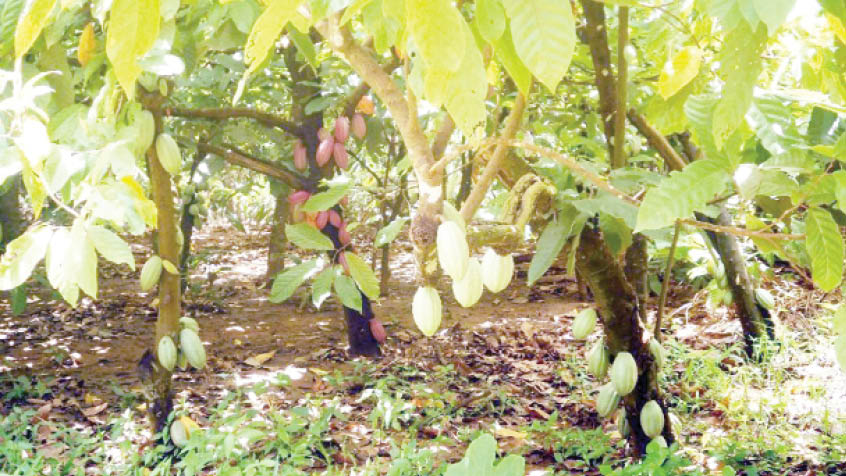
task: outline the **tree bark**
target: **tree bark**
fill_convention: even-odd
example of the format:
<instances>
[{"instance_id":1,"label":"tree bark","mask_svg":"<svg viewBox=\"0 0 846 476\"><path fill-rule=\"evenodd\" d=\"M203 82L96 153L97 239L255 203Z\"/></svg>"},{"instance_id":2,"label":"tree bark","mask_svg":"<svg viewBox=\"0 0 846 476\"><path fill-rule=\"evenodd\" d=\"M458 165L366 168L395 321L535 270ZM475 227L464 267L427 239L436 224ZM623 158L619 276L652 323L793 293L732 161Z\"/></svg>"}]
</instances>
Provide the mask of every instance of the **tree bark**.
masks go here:
<instances>
[{"instance_id":1,"label":"tree bark","mask_svg":"<svg viewBox=\"0 0 846 476\"><path fill-rule=\"evenodd\" d=\"M647 248L648 240L642 233L634 233L632 236L632 243L626 251L624 259L624 270L626 278L632 285L638 300L639 307L645 311L649 294L648 285L648 253ZM641 317L645 318L645 313L641 312Z\"/></svg>"},{"instance_id":2,"label":"tree bark","mask_svg":"<svg viewBox=\"0 0 846 476\"><path fill-rule=\"evenodd\" d=\"M276 197L272 225L269 238L267 264L267 269L265 278L269 283L274 279L276 275L284 270L284 261L286 253L287 243L287 239L285 233L285 224L287 223L289 214L289 206L285 191Z\"/></svg>"},{"instance_id":3,"label":"tree bark","mask_svg":"<svg viewBox=\"0 0 846 476\"><path fill-rule=\"evenodd\" d=\"M600 233L587 225L582 232L576 257L576 267L581 276L585 278L591 290L602 321L610 354L614 356L621 352L630 352L637 364L639 376L635 389L623 398L624 404L631 429L630 442L636 454L643 454L650 438L644 434L639 418L642 407L650 400L655 400L661 407L665 415L665 426L662 434L668 443L672 443L674 438L666 405L658 387L658 368L648 347L647 334L643 325L634 289L626 279L623 268L610 251Z\"/></svg>"},{"instance_id":4,"label":"tree bark","mask_svg":"<svg viewBox=\"0 0 846 476\"><path fill-rule=\"evenodd\" d=\"M26 224L20 202L20 197L22 184L20 176L17 176L7 179L11 181L5 193L0 194L0 225L2 225L2 229L0 229L0 251L4 250L7 244L19 236L24 231Z\"/></svg>"}]
</instances>

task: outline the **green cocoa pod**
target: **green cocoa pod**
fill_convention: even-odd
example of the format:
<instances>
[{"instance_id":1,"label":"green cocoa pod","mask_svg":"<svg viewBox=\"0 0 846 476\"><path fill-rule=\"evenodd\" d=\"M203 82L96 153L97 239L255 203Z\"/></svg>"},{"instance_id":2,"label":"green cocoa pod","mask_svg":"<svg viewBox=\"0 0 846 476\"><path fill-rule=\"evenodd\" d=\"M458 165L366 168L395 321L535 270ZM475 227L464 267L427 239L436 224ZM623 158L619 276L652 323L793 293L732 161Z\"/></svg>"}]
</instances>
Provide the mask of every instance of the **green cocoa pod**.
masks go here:
<instances>
[{"instance_id":1,"label":"green cocoa pod","mask_svg":"<svg viewBox=\"0 0 846 476\"><path fill-rule=\"evenodd\" d=\"M655 400L651 400L642 407L640 415L640 420L641 426L645 434L651 438L655 438L661 434L665 423L663 411L659 405Z\"/></svg>"},{"instance_id":2,"label":"green cocoa pod","mask_svg":"<svg viewBox=\"0 0 846 476\"><path fill-rule=\"evenodd\" d=\"M188 439L188 433L185 427L181 421L177 419L172 424L170 430L170 435L171 439L175 445L179 447L183 447L187 443Z\"/></svg>"},{"instance_id":3,"label":"green cocoa pod","mask_svg":"<svg viewBox=\"0 0 846 476\"><path fill-rule=\"evenodd\" d=\"M599 341L593 347L588 357L588 370L599 380L604 379L607 374L610 363L609 352L605 345L604 341Z\"/></svg>"},{"instance_id":4,"label":"green cocoa pod","mask_svg":"<svg viewBox=\"0 0 846 476\"><path fill-rule=\"evenodd\" d=\"M180 346L188 361L191 365L197 369L201 369L205 366L206 360L206 353L203 345L197 333L191 329L182 329L180 332Z\"/></svg>"},{"instance_id":5,"label":"green cocoa pod","mask_svg":"<svg viewBox=\"0 0 846 476\"><path fill-rule=\"evenodd\" d=\"M182 164L181 152L177 143L168 133L161 133L156 140L156 150L158 159L163 168L171 175L174 176L180 172Z\"/></svg>"},{"instance_id":6,"label":"green cocoa pod","mask_svg":"<svg viewBox=\"0 0 846 476\"><path fill-rule=\"evenodd\" d=\"M575 339L582 340L587 338L592 333L595 328L597 320L597 312L592 308L586 308L579 313L574 320L572 328L572 332Z\"/></svg>"},{"instance_id":7,"label":"green cocoa pod","mask_svg":"<svg viewBox=\"0 0 846 476\"><path fill-rule=\"evenodd\" d=\"M506 288L512 279L514 271L514 264L513 257L510 253L502 256L497 254L493 249L489 248L483 256L481 265L482 269L482 279L484 286L494 293L498 293Z\"/></svg>"},{"instance_id":8,"label":"green cocoa pod","mask_svg":"<svg viewBox=\"0 0 846 476\"><path fill-rule=\"evenodd\" d=\"M156 255L152 255L147 261L142 268L140 276L140 282L142 290L146 291L150 290L153 286L159 282L162 270L162 261L160 257Z\"/></svg>"},{"instance_id":9,"label":"green cocoa pod","mask_svg":"<svg viewBox=\"0 0 846 476\"><path fill-rule=\"evenodd\" d=\"M661 447L664 448L668 448L668 445L666 441L663 436L657 436L650 441L653 442L657 444Z\"/></svg>"},{"instance_id":10,"label":"green cocoa pod","mask_svg":"<svg viewBox=\"0 0 846 476\"><path fill-rule=\"evenodd\" d=\"M468 267L462 280L454 280L452 284L453 293L458 303L463 307L472 307L481 297L483 290L481 265L475 257L471 257L468 263Z\"/></svg>"},{"instance_id":11,"label":"green cocoa pod","mask_svg":"<svg viewBox=\"0 0 846 476\"><path fill-rule=\"evenodd\" d=\"M619 404L621 397L617 392L613 384L609 383L600 388L597 398L597 403L596 407L597 411L602 418L606 417L612 413L614 409L616 409Z\"/></svg>"},{"instance_id":12,"label":"green cocoa pod","mask_svg":"<svg viewBox=\"0 0 846 476\"><path fill-rule=\"evenodd\" d=\"M469 249L464 232L459 224L451 221L445 221L438 227L437 236L437 254L440 265L444 272L454 280L461 280L466 272L469 260Z\"/></svg>"},{"instance_id":13,"label":"green cocoa pod","mask_svg":"<svg viewBox=\"0 0 846 476\"><path fill-rule=\"evenodd\" d=\"M442 306L440 297L436 289L429 286L418 288L413 299L412 308L413 320L422 333L428 337L434 335L441 323Z\"/></svg>"},{"instance_id":14,"label":"green cocoa pod","mask_svg":"<svg viewBox=\"0 0 846 476\"><path fill-rule=\"evenodd\" d=\"M187 370L188 366L188 362L184 352L178 352L177 364L178 368L184 371Z\"/></svg>"},{"instance_id":15,"label":"green cocoa pod","mask_svg":"<svg viewBox=\"0 0 846 476\"><path fill-rule=\"evenodd\" d=\"M155 137L155 122L152 113L146 110L141 110L135 117L135 123L138 131L135 143L135 152L139 155L143 155L151 146Z\"/></svg>"},{"instance_id":16,"label":"green cocoa pod","mask_svg":"<svg viewBox=\"0 0 846 476\"><path fill-rule=\"evenodd\" d=\"M630 432L630 426L627 418L627 414L625 408L620 408L617 413L616 423L619 431L623 438L629 437Z\"/></svg>"},{"instance_id":17,"label":"green cocoa pod","mask_svg":"<svg viewBox=\"0 0 846 476\"><path fill-rule=\"evenodd\" d=\"M196 320L190 317L182 317L178 320L182 329L190 329L197 333L199 332L199 325Z\"/></svg>"},{"instance_id":18,"label":"green cocoa pod","mask_svg":"<svg viewBox=\"0 0 846 476\"><path fill-rule=\"evenodd\" d=\"M649 350L652 355L657 366L661 368L665 365L666 359L666 351L656 339L652 338L649 343Z\"/></svg>"},{"instance_id":19,"label":"green cocoa pod","mask_svg":"<svg viewBox=\"0 0 846 476\"><path fill-rule=\"evenodd\" d=\"M615 358L611 370L611 380L618 394L624 396L631 392L635 387L638 379L638 370L637 365L632 355L627 352L619 352Z\"/></svg>"},{"instance_id":20,"label":"green cocoa pod","mask_svg":"<svg viewBox=\"0 0 846 476\"><path fill-rule=\"evenodd\" d=\"M757 302L763 307L768 310L772 310L775 306L775 301L773 295L769 291L764 289L759 288L755 290L755 294Z\"/></svg>"},{"instance_id":21,"label":"green cocoa pod","mask_svg":"<svg viewBox=\"0 0 846 476\"><path fill-rule=\"evenodd\" d=\"M159 341L157 348L157 356L160 364L168 371L173 371L177 358L177 350L175 344L170 336L164 336Z\"/></svg>"}]
</instances>

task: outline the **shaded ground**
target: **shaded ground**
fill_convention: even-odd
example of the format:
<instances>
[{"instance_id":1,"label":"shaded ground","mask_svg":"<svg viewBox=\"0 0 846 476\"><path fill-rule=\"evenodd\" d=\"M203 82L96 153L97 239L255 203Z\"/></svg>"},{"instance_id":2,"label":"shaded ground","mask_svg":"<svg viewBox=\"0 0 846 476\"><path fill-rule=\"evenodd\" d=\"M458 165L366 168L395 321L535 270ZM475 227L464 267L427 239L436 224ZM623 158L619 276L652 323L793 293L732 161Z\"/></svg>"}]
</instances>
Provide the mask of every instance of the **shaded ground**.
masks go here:
<instances>
[{"instance_id":1,"label":"shaded ground","mask_svg":"<svg viewBox=\"0 0 846 476\"><path fill-rule=\"evenodd\" d=\"M205 371L179 372L176 384L192 418L202 426L210 411L231 390L257 383L291 379L289 384L251 399L252 408L266 413L301 405L304 398L340 399L349 417L331 423L334 465L355 466L390 456L390 442L410 437L438 441L439 459L454 460L463 453L458 442L473 428L494 432L502 450L523 453L530 467L597 475L596 463L621 458L626 453L612 422L600 420L593 407L597 384L586 374L584 356L599 334L587 342L573 340L569 332L571 315L587 303L579 302L576 284L555 267L531 291L524 285L528 257L518 257L518 274L510 288L495 297L486 292L480 304L469 310L459 307L444 288L445 314L441 332L433 340L420 337L410 317L410 300L415 288L411 258L405 249L393 254L393 280L374 312L385 322L389 335L384 358L372 363L346 362L340 307L330 299L319 312L298 303L273 304L266 300L264 233L243 234L230 230L205 231L196 236L199 264L193 270L184 312L198 320L210 360ZM721 448L720 439L748 437L753 441L728 456L763 469L763 474L846 474L837 454L846 455L846 389L844 376L834 365L830 345L810 345L830 339L817 331L827 323L817 318L824 296L784 283L784 289L773 289L781 310L782 336L791 345L760 367L746 365L735 351L741 329L726 311L705 312L703 295L681 289L670 295L674 340L668 344L673 365L665 371L665 385L681 419L681 438L696 463L717 471L727 460L701 449ZM1 394L0 414L8 414L14 407L33 406L46 421L71 423L95 429L129 404L141 422L135 362L151 344L155 318L154 295L139 292L136 273L108 267L102 276L99 302L84 301L76 310L55 304L46 293L30 304L24 315L15 317L0 303ZM759 456L776 440L786 447L779 472L769 472ZM33 390L36 399L9 396L33 375L48 385L46 394ZM43 452L66 452L45 430ZM134 251L140 264L148 253L140 247Z\"/></svg>"}]
</instances>

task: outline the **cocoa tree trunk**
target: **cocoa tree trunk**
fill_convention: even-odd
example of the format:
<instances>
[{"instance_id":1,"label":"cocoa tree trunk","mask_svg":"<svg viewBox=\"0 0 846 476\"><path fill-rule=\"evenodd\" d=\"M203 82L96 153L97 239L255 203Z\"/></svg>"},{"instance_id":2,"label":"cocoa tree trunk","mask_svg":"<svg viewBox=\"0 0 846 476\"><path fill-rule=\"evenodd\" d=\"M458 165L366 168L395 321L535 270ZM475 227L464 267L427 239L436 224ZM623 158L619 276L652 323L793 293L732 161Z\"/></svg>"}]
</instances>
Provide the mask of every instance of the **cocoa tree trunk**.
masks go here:
<instances>
[{"instance_id":1,"label":"cocoa tree trunk","mask_svg":"<svg viewBox=\"0 0 846 476\"><path fill-rule=\"evenodd\" d=\"M759 304L755 296L755 286L748 274L746 267L746 261L735 236L706 230L706 234L717 251L723 266L732 296L737 315L743 330L746 354L751 358L754 354L754 344L762 339L775 340L773 321L768 310ZM698 220L725 226L732 226L733 224L727 210L721 205L721 211L716 220L699 213L695 214Z\"/></svg>"},{"instance_id":2,"label":"cocoa tree trunk","mask_svg":"<svg viewBox=\"0 0 846 476\"><path fill-rule=\"evenodd\" d=\"M20 196L22 184L20 176L10 177L5 193L0 189L0 227L0 251L4 250L7 244L19 236L24 231L26 224L22 209L20 205Z\"/></svg>"},{"instance_id":3,"label":"cocoa tree trunk","mask_svg":"<svg viewBox=\"0 0 846 476\"><path fill-rule=\"evenodd\" d=\"M183 204L181 214L180 229L183 236L183 242L179 257L180 283L180 289L183 294L188 285L187 275L187 262L190 257L192 240L195 221L195 216L189 212L190 206L197 203L196 197L197 197L196 191L193 191ZM189 175L189 183L193 183L193 178L200 163L204 160L206 153L198 151L192 163Z\"/></svg>"},{"instance_id":4,"label":"cocoa tree trunk","mask_svg":"<svg viewBox=\"0 0 846 476\"><path fill-rule=\"evenodd\" d=\"M640 424L640 411L648 401L655 400L661 407L665 415L665 426L662 434L668 443L672 443L674 438L666 405L658 387L658 368L648 347L647 335L640 316L640 311L634 289L627 280L622 266L609 250L600 232L593 230L588 224L582 232L576 257L576 267L581 276L585 278L595 299L595 303L602 321L610 354L615 357L619 352L630 352L637 364L639 375L636 388L622 399L624 404L631 429L630 442L637 454L643 454L650 438L645 435Z\"/></svg>"},{"instance_id":5,"label":"cocoa tree trunk","mask_svg":"<svg viewBox=\"0 0 846 476\"><path fill-rule=\"evenodd\" d=\"M284 270L284 259L286 254L287 240L284 227L288 220L289 212L289 205L287 199L288 187L284 187L283 192L276 196L273 220L270 233L268 246L267 269L265 278L269 283L274 279L276 275Z\"/></svg>"},{"instance_id":6,"label":"cocoa tree trunk","mask_svg":"<svg viewBox=\"0 0 846 476\"><path fill-rule=\"evenodd\" d=\"M632 234L632 243L626 251L624 259L624 269L626 278L633 286L641 310L645 311L649 294L648 287L648 256L647 247L648 241L646 237L639 233ZM645 312L641 312L641 317L645 318Z\"/></svg>"}]
</instances>

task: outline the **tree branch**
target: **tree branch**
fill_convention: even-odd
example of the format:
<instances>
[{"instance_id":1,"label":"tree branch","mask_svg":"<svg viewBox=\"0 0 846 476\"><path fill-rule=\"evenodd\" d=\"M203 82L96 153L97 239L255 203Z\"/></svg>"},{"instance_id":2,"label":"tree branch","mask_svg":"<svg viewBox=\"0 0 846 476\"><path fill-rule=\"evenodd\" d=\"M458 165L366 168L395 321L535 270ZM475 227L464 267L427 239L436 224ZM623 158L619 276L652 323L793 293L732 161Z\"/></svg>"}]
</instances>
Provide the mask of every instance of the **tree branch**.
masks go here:
<instances>
[{"instance_id":1,"label":"tree branch","mask_svg":"<svg viewBox=\"0 0 846 476\"><path fill-rule=\"evenodd\" d=\"M627 66L624 52L628 39L628 25L629 9L621 5L618 9L619 24L618 25L618 61L616 85L616 108L614 130L613 154L611 162L613 168L620 168L625 166L626 160L624 153L625 132L627 83Z\"/></svg>"},{"instance_id":2,"label":"tree branch","mask_svg":"<svg viewBox=\"0 0 846 476\"><path fill-rule=\"evenodd\" d=\"M222 120L240 118L248 118L253 119L262 124L269 127L279 128L292 135L298 137L302 136L302 132L299 126L278 115L249 108L199 108L195 109L178 106L160 106L158 112L165 116L175 116L189 118L196 118Z\"/></svg>"},{"instance_id":3,"label":"tree branch","mask_svg":"<svg viewBox=\"0 0 846 476\"><path fill-rule=\"evenodd\" d=\"M614 157L614 149L612 141L614 134L614 116L616 107L615 100L615 83L612 75L610 53L607 37L605 18L604 5L593 0L581 0L587 27L584 30L584 35L590 49L595 73L595 82L599 95L599 111L602 120L610 158Z\"/></svg>"},{"instance_id":4,"label":"tree branch","mask_svg":"<svg viewBox=\"0 0 846 476\"><path fill-rule=\"evenodd\" d=\"M268 176L279 180L288 185L294 189L303 189L306 185L305 181L300 177L292 173L280 168L276 165L261 159L252 156L231 146L219 147L203 142L194 144L200 152L216 154L228 162ZM180 142L187 143L193 143L184 139L180 139Z\"/></svg>"},{"instance_id":5,"label":"tree branch","mask_svg":"<svg viewBox=\"0 0 846 476\"><path fill-rule=\"evenodd\" d=\"M681 170L687 163L676 151L669 142L662 134L649 124L647 120L644 116L631 108L628 113L629 119L642 135L646 138L649 145L655 149L671 170Z\"/></svg>"}]
</instances>

